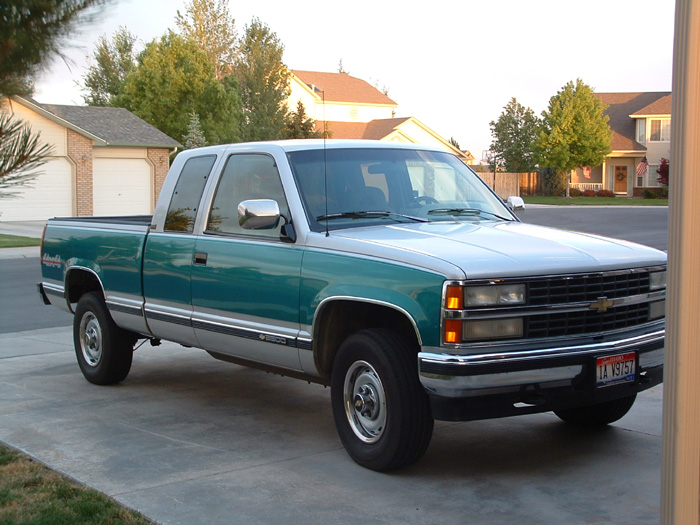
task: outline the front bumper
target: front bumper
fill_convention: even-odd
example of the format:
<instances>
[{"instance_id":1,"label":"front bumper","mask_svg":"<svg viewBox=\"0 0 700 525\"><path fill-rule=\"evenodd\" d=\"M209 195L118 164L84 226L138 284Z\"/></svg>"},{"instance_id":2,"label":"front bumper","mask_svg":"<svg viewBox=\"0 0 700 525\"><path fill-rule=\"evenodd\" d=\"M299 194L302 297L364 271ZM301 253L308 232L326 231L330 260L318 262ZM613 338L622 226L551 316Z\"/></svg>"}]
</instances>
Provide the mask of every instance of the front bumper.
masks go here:
<instances>
[{"instance_id":1,"label":"front bumper","mask_svg":"<svg viewBox=\"0 0 700 525\"><path fill-rule=\"evenodd\" d=\"M420 379L430 398L435 419L456 421L482 419L540 412L597 403L630 395L661 383L663 379L664 345L665 329L607 342L547 348L456 355L443 353L423 352L418 354ZM595 388L596 358L635 351L637 362L635 381L614 386Z\"/></svg>"}]
</instances>

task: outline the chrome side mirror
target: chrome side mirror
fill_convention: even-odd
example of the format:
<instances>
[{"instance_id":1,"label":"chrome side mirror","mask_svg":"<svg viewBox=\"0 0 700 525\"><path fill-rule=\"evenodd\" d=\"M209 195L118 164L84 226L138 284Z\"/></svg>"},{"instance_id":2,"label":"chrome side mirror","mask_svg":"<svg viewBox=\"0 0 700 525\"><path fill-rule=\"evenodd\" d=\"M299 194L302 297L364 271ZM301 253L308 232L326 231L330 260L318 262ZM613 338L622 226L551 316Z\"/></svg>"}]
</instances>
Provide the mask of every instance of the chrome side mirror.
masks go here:
<instances>
[{"instance_id":1,"label":"chrome side mirror","mask_svg":"<svg viewBox=\"0 0 700 525\"><path fill-rule=\"evenodd\" d=\"M511 196L506 200L507 205L510 209L515 211L518 210L524 210L525 208L524 200L518 196Z\"/></svg>"},{"instance_id":2,"label":"chrome side mirror","mask_svg":"<svg viewBox=\"0 0 700 525\"><path fill-rule=\"evenodd\" d=\"M274 200L268 199L255 199L241 202L238 206L238 218L239 224L243 229L254 230L260 230L273 229L278 226L280 219L280 212L278 203Z\"/></svg>"}]
</instances>

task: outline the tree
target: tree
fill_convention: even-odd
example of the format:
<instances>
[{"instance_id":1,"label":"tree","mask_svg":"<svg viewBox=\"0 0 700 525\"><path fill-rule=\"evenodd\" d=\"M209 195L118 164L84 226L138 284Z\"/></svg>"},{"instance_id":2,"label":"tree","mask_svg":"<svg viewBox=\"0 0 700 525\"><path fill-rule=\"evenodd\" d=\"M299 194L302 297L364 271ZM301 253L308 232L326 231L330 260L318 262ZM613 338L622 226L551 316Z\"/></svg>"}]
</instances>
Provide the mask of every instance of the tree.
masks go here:
<instances>
[{"instance_id":1,"label":"tree","mask_svg":"<svg viewBox=\"0 0 700 525\"><path fill-rule=\"evenodd\" d=\"M65 59L61 52L76 25L91 20L97 13L97 9L89 9L104 5L108 0L4 0L0 6L0 83L0 95L8 96L32 93L31 80L50 59L57 55Z\"/></svg>"},{"instance_id":2,"label":"tree","mask_svg":"<svg viewBox=\"0 0 700 525\"><path fill-rule=\"evenodd\" d=\"M9 188L27 184L37 176L35 170L47 162L47 157L53 153L53 147L40 141L40 133L33 133L29 125L3 111L0 115L0 197L14 196L17 192L5 191Z\"/></svg>"},{"instance_id":3,"label":"tree","mask_svg":"<svg viewBox=\"0 0 700 525\"><path fill-rule=\"evenodd\" d=\"M114 34L110 41L104 36L99 38L92 55L87 73L83 76L83 89L89 93L83 97L86 104L96 106L105 106L114 105L118 97L122 94L127 77L136 67L137 63L135 49L136 37L122 26Z\"/></svg>"},{"instance_id":4,"label":"tree","mask_svg":"<svg viewBox=\"0 0 700 525\"><path fill-rule=\"evenodd\" d=\"M612 131L608 125L609 117L603 112L606 108L594 94L592 89L578 78L575 83L570 81L554 96L550 98L548 110L543 112L543 119L537 136L536 147L541 166L552 168L560 178L565 179L570 171L578 167L600 165L611 150Z\"/></svg>"},{"instance_id":5,"label":"tree","mask_svg":"<svg viewBox=\"0 0 700 525\"><path fill-rule=\"evenodd\" d=\"M663 186L669 187L669 159L661 157L660 164L656 172L659 176L656 181Z\"/></svg>"},{"instance_id":6,"label":"tree","mask_svg":"<svg viewBox=\"0 0 700 525\"><path fill-rule=\"evenodd\" d=\"M304 105L300 99L297 104L296 111L291 112L288 119L287 128L288 133L287 138L294 139L321 138L323 134L319 131L316 130L314 119L307 117Z\"/></svg>"},{"instance_id":7,"label":"tree","mask_svg":"<svg viewBox=\"0 0 700 525\"><path fill-rule=\"evenodd\" d=\"M57 55L64 58L61 51L76 25L91 20L98 12L96 8L105 4L107 0L4 0L0 5L0 82L0 98L31 94L33 90L32 79L50 59ZM3 111L0 115L0 190L4 190L12 186L26 184L38 174L35 170L46 162L52 148L40 142L40 135L32 132L30 128ZM2 195L12 195L13 192L0 191Z\"/></svg>"},{"instance_id":8,"label":"tree","mask_svg":"<svg viewBox=\"0 0 700 525\"><path fill-rule=\"evenodd\" d=\"M186 38L193 40L206 55L214 66L216 78L220 80L232 73L237 51L237 35L235 27L235 20L229 15L227 0L191 0L186 6L185 15L177 11L176 23L181 34Z\"/></svg>"},{"instance_id":9,"label":"tree","mask_svg":"<svg viewBox=\"0 0 700 525\"><path fill-rule=\"evenodd\" d=\"M190 114L193 110L199 115L203 132L208 142L214 144L239 141L240 100L235 79L226 78L221 82L216 80L213 66L194 42L170 31L160 39L149 43L139 57L138 67L126 78L123 93L116 100L117 104L128 109L157 128L180 141L184 141L190 121Z\"/></svg>"},{"instance_id":10,"label":"tree","mask_svg":"<svg viewBox=\"0 0 700 525\"><path fill-rule=\"evenodd\" d=\"M241 133L243 141L271 140L283 138L287 133L287 109L286 100L289 95L289 71L282 61L284 48L276 34L257 18L253 18L251 24L245 27L245 33L240 46L240 53L235 66L236 74L239 81L244 120Z\"/></svg>"},{"instance_id":11,"label":"tree","mask_svg":"<svg viewBox=\"0 0 700 525\"><path fill-rule=\"evenodd\" d=\"M461 150L460 146L458 142L454 137L450 137L449 142L452 146L461 151Z\"/></svg>"},{"instance_id":12,"label":"tree","mask_svg":"<svg viewBox=\"0 0 700 525\"><path fill-rule=\"evenodd\" d=\"M498 167L503 169L507 172L516 173L529 172L534 170L536 166L535 151L535 143L539 121L532 110L523 106L513 97L504 108L498 120L489 122L493 139L490 149L494 152L494 161Z\"/></svg>"},{"instance_id":13,"label":"tree","mask_svg":"<svg viewBox=\"0 0 700 525\"><path fill-rule=\"evenodd\" d=\"M207 142L202 131L199 117L196 112L193 111L189 113L190 118L190 122L188 126L188 130L184 140L184 149L191 149L206 146Z\"/></svg>"}]
</instances>

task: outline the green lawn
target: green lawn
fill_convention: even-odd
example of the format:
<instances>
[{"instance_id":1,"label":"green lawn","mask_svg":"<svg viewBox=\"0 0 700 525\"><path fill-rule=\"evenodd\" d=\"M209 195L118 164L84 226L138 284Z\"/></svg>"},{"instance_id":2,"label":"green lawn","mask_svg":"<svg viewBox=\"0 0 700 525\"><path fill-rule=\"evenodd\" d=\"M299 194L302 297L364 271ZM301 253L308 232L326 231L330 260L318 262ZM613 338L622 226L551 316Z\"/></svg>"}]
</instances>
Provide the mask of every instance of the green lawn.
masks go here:
<instances>
[{"instance_id":1,"label":"green lawn","mask_svg":"<svg viewBox=\"0 0 700 525\"><path fill-rule=\"evenodd\" d=\"M526 204L566 205L582 205L637 206L668 206L668 199L648 199L626 198L594 197L573 197L569 198L561 197L539 196L524 196L523 198Z\"/></svg>"},{"instance_id":2,"label":"green lawn","mask_svg":"<svg viewBox=\"0 0 700 525\"><path fill-rule=\"evenodd\" d=\"M39 246L42 239L28 237L18 236L12 235L0 234L0 248L18 247Z\"/></svg>"},{"instance_id":3,"label":"green lawn","mask_svg":"<svg viewBox=\"0 0 700 525\"><path fill-rule=\"evenodd\" d=\"M97 524L148 524L153 523L143 516L124 507L101 493L80 485L34 461L24 455L0 444L0 524L33 524L60 525Z\"/></svg>"}]
</instances>

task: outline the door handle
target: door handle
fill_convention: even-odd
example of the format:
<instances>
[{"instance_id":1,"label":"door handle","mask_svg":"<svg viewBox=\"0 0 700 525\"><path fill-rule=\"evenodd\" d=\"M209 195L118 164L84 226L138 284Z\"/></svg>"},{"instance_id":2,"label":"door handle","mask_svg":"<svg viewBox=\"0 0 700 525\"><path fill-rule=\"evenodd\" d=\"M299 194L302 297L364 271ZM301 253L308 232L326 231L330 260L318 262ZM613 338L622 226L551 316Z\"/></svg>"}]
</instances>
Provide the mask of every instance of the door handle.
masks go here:
<instances>
[{"instance_id":1,"label":"door handle","mask_svg":"<svg viewBox=\"0 0 700 525\"><path fill-rule=\"evenodd\" d=\"M208 254L206 253L199 252L195 252L193 261L195 265L201 265L205 266L207 263L207 258Z\"/></svg>"}]
</instances>

